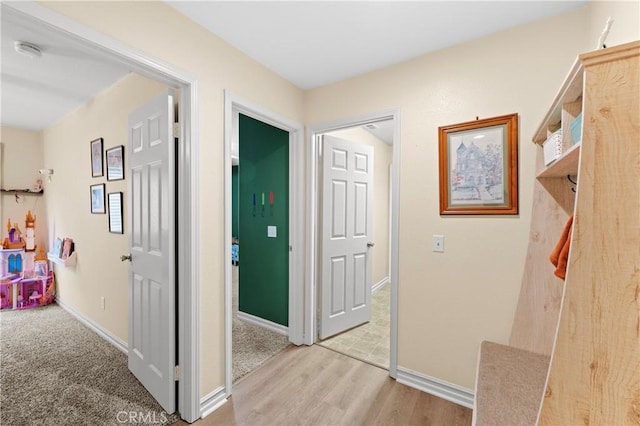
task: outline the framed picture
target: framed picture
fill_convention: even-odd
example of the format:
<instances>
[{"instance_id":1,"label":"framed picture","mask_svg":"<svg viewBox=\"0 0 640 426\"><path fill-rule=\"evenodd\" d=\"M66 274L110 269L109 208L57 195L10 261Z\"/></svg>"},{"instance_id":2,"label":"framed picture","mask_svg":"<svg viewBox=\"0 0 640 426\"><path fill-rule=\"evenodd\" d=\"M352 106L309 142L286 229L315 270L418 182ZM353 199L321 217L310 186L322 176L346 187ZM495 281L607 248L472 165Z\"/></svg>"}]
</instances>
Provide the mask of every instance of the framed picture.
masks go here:
<instances>
[{"instance_id":1,"label":"framed picture","mask_svg":"<svg viewBox=\"0 0 640 426\"><path fill-rule=\"evenodd\" d=\"M103 138L99 138L94 140L90 142L91 152L91 163L92 177L99 177L104 175L103 168Z\"/></svg>"},{"instance_id":2,"label":"framed picture","mask_svg":"<svg viewBox=\"0 0 640 426\"><path fill-rule=\"evenodd\" d=\"M119 180L124 180L124 146L120 145L106 150L107 178L108 181Z\"/></svg>"},{"instance_id":3,"label":"framed picture","mask_svg":"<svg viewBox=\"0 0 640 426\"><path fill-rule=\"evenodd\" d=\"M96 214L102 214L106 213L105 204L105 184L96 184L90 186L91 206L91 213Z\"/></svg>"},{"instance_id":4,"label":"framed picture","mask_svg":"<svg viewBox=\"0 0 640 426\"><path fill-rule=\"evenodd\" d=\"M122 199L123 193L121 192L108 193L109 224L109 232L119 234L123 234L123 214Z\"/></svg>"},{"instance_id":5,"label":"framed picture","mask_svg":"<svg viewBox=\"0 0 640 426\"><path fill-rule=\"evenodd\" d=\"M439 127L439 159L440 215L518 215L518 117L516 113L492 118Z\"/></svg>"}]
</instances>

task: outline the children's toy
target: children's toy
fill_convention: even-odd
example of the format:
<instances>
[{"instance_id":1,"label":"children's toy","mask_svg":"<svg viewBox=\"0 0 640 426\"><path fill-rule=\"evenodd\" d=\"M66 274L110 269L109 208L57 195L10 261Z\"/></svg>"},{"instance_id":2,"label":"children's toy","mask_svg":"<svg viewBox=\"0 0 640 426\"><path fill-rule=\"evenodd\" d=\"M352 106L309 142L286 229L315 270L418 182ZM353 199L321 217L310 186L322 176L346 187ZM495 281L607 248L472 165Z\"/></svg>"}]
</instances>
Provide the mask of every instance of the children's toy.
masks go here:
<instances>
[{"instance_id":1,"label":"children's toy","mask_svg":"<svg viewBox=\"0 0 640 426\"><path fill-rule=\"evenodd\" d=\"M41 248L36 255L35 234L35 218L30 211L26 215L25 224L26 234L23 240L20 228L9 220L7 226L7 235L0 251L0 309L22 309L45 305L53 302L55 289L53 272L49 270L46 252Z\"/></svg>"}]
</instances>

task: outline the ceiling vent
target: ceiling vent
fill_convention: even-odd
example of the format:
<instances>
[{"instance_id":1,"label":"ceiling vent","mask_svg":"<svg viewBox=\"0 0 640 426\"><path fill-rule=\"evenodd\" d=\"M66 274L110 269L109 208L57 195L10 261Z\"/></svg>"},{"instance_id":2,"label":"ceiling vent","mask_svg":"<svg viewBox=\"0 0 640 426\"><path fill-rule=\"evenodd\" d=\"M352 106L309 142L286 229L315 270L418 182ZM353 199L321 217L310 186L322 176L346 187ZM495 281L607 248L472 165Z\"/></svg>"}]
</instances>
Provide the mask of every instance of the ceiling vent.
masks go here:
<instances>
[{"instance_id":1,"label":"ceiling vent","mask_svg":"<svg viewBox=\"0 0 640 426\"><path fill-rule=\"evenodd\" d=\"M38 46L32 43L20 41L14 41L14 48L16 52L32 59L36 58L40 58L42 55L42 49Z\"/></svg>"}]
</instances>

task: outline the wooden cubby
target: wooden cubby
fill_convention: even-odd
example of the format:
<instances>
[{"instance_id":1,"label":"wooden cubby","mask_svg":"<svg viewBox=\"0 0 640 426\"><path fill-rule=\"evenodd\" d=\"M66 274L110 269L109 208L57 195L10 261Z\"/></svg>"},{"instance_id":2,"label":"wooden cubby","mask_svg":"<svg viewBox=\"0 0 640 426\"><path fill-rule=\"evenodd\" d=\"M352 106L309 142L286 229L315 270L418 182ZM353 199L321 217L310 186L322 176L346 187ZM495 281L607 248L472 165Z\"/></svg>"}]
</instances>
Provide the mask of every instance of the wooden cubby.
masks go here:
<instances>
[{"instance_id":1,"label":"wooden cubby","mask_svg":"<svg viewBox=\"0 0 640 426\"><path fill-rule=\"evenodd\" d=\"M576 424L640 424L640 41L580 55L532 139L540 146L554 130L563 127L563 155L548 166L544 166L541 146L538 153L529 244L519 299L508 346L484 341L480 350L474 409L474 424L539 424L543 425ZM567 220L573 213L574 219L565 281L556 277L549 257ZM573 145L568 127L580 112L583 116L582 142ZM567 179L567 175L577 176L577 188Z\"/></svg>"}]
</instances>

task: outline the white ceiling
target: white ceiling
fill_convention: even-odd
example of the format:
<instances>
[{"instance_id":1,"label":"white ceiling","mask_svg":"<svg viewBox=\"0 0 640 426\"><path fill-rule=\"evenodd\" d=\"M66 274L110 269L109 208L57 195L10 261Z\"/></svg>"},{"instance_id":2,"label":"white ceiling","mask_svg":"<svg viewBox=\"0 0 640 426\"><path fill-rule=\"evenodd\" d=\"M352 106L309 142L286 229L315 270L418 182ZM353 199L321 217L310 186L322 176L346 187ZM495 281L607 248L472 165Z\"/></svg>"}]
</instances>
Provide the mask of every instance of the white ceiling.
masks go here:
<instances>
[{"instance_id":1,"label":"white ceiling","mask_svg":"<svg viewBox=\"0 0 640 426\"><path fill-rule=\"evenodd\" d=\"M166 1L173 7L302 89L313 88L345 79L508 28L530 22L584 5L587 1L510 1L332 1Z\"/></svg>"},{"instance_id":2,"label":"white ceiling","mask_svg":"<svg viewBox=\"0 0 640 426\"><path fill-rule=\"evenodd\" d=\"M586 1L511 1L332 1L170 1L170 5L302 89L317 87L361 74L439 49L584 5ZM3 5L1 17L1 124L32 130L44 129L126 75L130 70L103 57L69 37L33 23ZM15 54L13 43L17 40L32 42L43 47L43 56L39 59L29 59Z\"/></svg>"},{"instance_id":3,"label":"white ceiling","mask_svg":"<svg viewBox=\"0 0 640 426\"><path fill-rule=\"evenodd\" d=\"M47 128L59 119L94 97L99 92L124 77L129 71L121 65L104 59L102 55L93 52L82 44L42 25L36 25L30 20L3 6L1 20L1 75L0 79L1 101L1 123L8 126L37 131ZM42 48L42 57L33 59L16 53L14 49L14 41L24 41L34 43Z\"/></svg>"}]
</instances>

